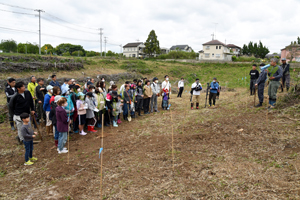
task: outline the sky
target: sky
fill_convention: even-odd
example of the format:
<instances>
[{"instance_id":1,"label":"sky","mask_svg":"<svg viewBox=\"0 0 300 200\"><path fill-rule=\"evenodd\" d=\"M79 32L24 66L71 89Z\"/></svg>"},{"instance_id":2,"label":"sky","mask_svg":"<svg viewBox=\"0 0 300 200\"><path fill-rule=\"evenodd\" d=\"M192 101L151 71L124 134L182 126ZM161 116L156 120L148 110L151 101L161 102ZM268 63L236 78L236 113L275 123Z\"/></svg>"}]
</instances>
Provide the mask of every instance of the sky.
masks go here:
<instances>
[{"instance_id":1,"label":"sky","mask_svg":"<svg viewBox=\"0 0 300 200\"><path fill-rule=\"evenodd\" d=\"M151 30L155 30L161 47L169 48L174 45L181 45L186 44L190 46L197 52L202 50L202 44L211 40L214 32L217 40L227 44L234 44L241 47L250 41L261 42L270 49L270 53L280 53L280 50L294 41L300 36L300 0L253 0L249 1L223 0L212 0L208 1L198 0L154 0L150 1L140 0L111 0L107 1L101 0L54 0L50 1L40 0L12 0L8 1L0 0L0 39L13 39L19 43L22 42L39 43L38 31L39 27L39 21L37 9L45 11L41 13L41 30L42 34L41 45L50 44L54 47L61 43L81 44L86 50L100 51L100 41L99 28L103 28L103 45L102 49L104 52L104 37L107 37L106 51L111 50L118 53L121 51L121 47L131 42L145 42Z\"/></svg>"}]
</instances>

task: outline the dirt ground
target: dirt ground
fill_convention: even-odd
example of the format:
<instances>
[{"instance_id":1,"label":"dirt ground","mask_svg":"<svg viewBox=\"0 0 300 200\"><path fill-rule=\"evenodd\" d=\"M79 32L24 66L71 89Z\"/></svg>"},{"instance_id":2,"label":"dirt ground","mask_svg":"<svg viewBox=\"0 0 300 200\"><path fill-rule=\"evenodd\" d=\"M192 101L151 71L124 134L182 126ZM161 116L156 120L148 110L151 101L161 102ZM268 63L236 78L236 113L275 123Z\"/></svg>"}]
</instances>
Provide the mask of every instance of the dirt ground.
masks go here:
<instances>
[{"instance_id":1,"label":"dirt ground","mask_svg":"<svg viewBox=\"0 0 300 200\"><path fill-rule=\"evenodd\" d=\"M190 110L189 95L186 91L181 99L171 94L171 111L163 111L145 116L139 117L131 122L124 122L117 128L105 128L103 159L103 199L244 199L300 199L300 193L300 164L298 154L300 147L299 132L297 128L299 124L295 116L291 116L285 112L275 110L268 112L265 105L261 108L253 108L253 97L244 89L239 89L234 92L222 92L215 109L204 108L205 94L201 94L200 110ZM15 143L16 132L11 132L8 123L2 123L0 127L0 159L0 199L100 199L100 160L98 155L101 144L100 131L83 136L77 135L70 135L70 145L69 164L67 154L58 154L54 146L53 138L49 136L44 138L44 142L34 145L34 156L40 159L32 166L24 166L24 147ZM172 155L172 132L174 137L174 151Z\"/></svg>"}]
</instances>

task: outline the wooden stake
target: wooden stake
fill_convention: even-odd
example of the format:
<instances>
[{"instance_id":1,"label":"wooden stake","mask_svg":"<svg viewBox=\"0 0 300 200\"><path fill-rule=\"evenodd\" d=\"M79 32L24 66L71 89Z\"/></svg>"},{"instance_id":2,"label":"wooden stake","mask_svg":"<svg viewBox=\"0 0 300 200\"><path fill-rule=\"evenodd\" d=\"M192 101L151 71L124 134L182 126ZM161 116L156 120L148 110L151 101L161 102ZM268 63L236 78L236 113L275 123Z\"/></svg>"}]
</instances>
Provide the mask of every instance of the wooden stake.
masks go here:
<instances>
[{"instance_id":1,"label":"wooden stake","mask_svg":"<svg viewBox=\"0 0 300 200\"><path fill-rule=\"evenodd\" d=\"M172 129L172 156L173 168L173 172L174 170L174 144L173 146L174 139L173 126L172 111L170 110L171 117Z\"/></svg>"},{"instance_id":2,"label":"wooden stake","mask_svg":"<svg viewBox=\"0 0 300 200\"><path fill-rule=\"evenodd\" d=\"M43 140L42 135L40 131L35 118L34 115L32 115L33 119L34 122L36 127L37 127L38 133L40 137L41 141Z\"/></svg>"},{"instance_id":3,"label":"wooden stake","mask_svg":"<svg viewBox=\"0 0 300 200\"><path fill-rule=\"evenodd\" d=\"M256 87L254 85L254 108L255 106L256 94Z\"/></svg>"},{"instance_id":4,"label":"wooden stake","mask_svg":"<svg viewBox=\"0 0 300 200\"><path fill-rule=\"evenodd\" d=\"M100 186L100 199L102 199L102 176L103 178L102 174L102 170L103 156L103 151L101 156L100 154L101 160L101 170L100 175L101 173ZM104 115L102 112L102 133L101 144L101 148L103 148L103 133L104 125L103 127L104 121Z\"/></svg>"},{"instance_id":5,"label":"wooden stake","mask_svg":"<svg viewBox=\"0 0 300 200\"><path fill-rule=\"evenodd\" d=\"M70 151L69 144L69 129L70 125L68 122L68 163L66 164L69 164L69 155ZM69 122L71 120L70 117L70 111L69 114Z\"/></svg>"}]
</instances>

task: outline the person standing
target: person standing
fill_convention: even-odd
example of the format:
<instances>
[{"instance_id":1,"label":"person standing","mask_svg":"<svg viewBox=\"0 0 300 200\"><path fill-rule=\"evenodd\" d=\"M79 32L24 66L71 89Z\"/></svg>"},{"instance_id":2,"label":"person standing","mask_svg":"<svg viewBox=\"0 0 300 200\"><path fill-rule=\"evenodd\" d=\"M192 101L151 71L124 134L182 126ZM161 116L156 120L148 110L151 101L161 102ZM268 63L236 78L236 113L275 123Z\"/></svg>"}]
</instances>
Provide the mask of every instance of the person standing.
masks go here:
<instances>
[{"instance_id":1,"label":"person standing","mask_svg":"<svg viewBox=\"0 0 300 200\"><path fill-rule=\"evenodd\" d=\"M57 149L59 154L68 152L67 148L64 148L65 145L67 141L68 133L68 129L71 121L66 112L64 108L67 107L67 99L63 97L57 101L56 113L56 117L57 123L56 122L57 129L59 133L58 145L58 149Z\"/></svg>"},{"instance_id":2,"label":"person standing","mask_svg":"<svg viewBox=\"0 0 300 200\"><path fill-rule=\"evenodd\" d=\"M17 90L17 94L12 97L9 103L9 107L10 111L13 115L13 120L15 121L18 131L18 136L15 138L19 141L20 145L22 140L23 141L24 139L21 132L21 128L23 124L23 122L20 117L20 116L22 113L26 113L34 115L35 111L33 100L31 93L29 91L25 91L25 86L23 82L17 82L15 86L15 87Z\"/></svg>"},{"instance_id":3,"label":"person standing","mask_svg":"<svg viewBox=\"0 0 300 200\"><path fill-rule=\"evenodd\" d=\"M265 66L265 65L263 62L261 65L260 63L261 72L259 76L259 77L256 82L255 87L258 87L258 92L259 104L258 104L254 107L261 107L263 103L264 97L264 90L265 84L267 77L267 70L261 68Z\"/></svg>"},{"instance_id":4,"label":"person standing","mask_svg":"<svg viewBox=\"0 0 300 200\"><path fill-rule=\"evenodd\" d=\"M277 98L277 91L280 85L280 82L279 82L283 75L282 67L278 66L278 60L275 58L273 58L272 57L270 66L271 65L268 69L268 73L269 79L270 81L268 90L269 100L269 104L270 104L269 108L274 108Z\"/></svg>"},{"instance_id":5,"label":"person standing","mask_svg":"<svg viewBox=\"0 0 300 200\"><path fill-rule=\"evenodd\" d=\"M255 84L259 76L259 74L258 70L256 70L257 65L255 64L253 64L252 67L252 69L249 74L250 76L250 95L254 95L255 91Z\"/></svg>"},{"instance_id":6,"label":"person standing","mask_svg":"<svg viewBox=\"0 0 300 200\"><path fill-rule=\"evenodd\" d=\"M184 88L184 78L180 78L182 79L178 82L178 89L179 91L177 97L180 97L181 99Z\"/></svg>"},{"instance_id":7,"label":"person standing","mask_svg":"<svg viewBox=\"0 0 300 200\"><path fill-rule=\"evenodd\" d=\"M166 74L164 78L166 79L162 82L161 89L161 91L168 90L169 94L168 92L168 99L170 99L171 87L171 85L169 81L169 76L167 75ZM163 107L163 102L162 104L162 109Z\"/></svg>"},{"instance_id":8,"label":"person standing","mask_svg":"<svg viewBox=\"0 0 300 200\"><path fill-rule=\"evenodd\" d=\"M214 77L212 82L211 83L210 87L209 102L209 106L211 106L211 100L213 100L213 107L215 106L216 98L219 88L219 84L217 82L217 78Z\"/></svg>"},{"instance_id":9,"label":"person standing","mask_svg":"<svg viewBox=\"0 0 300 200\"><path fill-rule=\"evenodd\" d=\"M159 112L157 106L157 99L159 95L160 91L160 88L158 84L158 78L154 77L156 78L153 78L153 83L151 84L151 88L153 93L151 99L150 109L152 114L153 113L153 109L154 107L154 112Z\"/></svg>"},{"instance_id":10,"label":"person standing","mask_svg":"<svg viewBox=\"0 0 300 200\"><path fill-rule=\"evenodd\" d=\"M39 85L36 83L36 79L35 76L31 76L31 77L30 81L32 82L28 83L27 88L29 92L30 92L32 96L34 101L36 100L35 92L35 88Z\"/></svg>"},{"instance_id":11,"label":"person standing","mask_svg":"<svg viewBox=\"0 0 300 200\"><path fill-rule=\"evenodd\" d=\"M47 92L46 87L44 85L44 80L41 78L40 77L37 81L38 85L35 89L36 104L37 116L37 121L38 125L40 121L43 117L44 120L46 120L46 117L44 109L43 111L44 98Z\"/></svg>"},{"instance_id":12,"label":"person standing","mask_svg":"<svg viewBox=\"0 0 300 200\"><path fill-rule=\"evenodd\" d=\"M44 98L43 110L45 111L46 115L46 131L48 135L52 135L53 133L53 127L52 122L49 117L50 112L51 110L51 106L50 108L51 103L50 100L53 94L53 86L49 85L48 85L46 89L47 91L47 93Z\"/></svg>"},{"instance_id":13,"label":"person standing","mask_svg":"<svg viewBox=\"0 0 300 200\"><path fill-rule=\"evenodd\" d=\"M202 87L201 82L200 84L198 77L192 85L191 88L192 99L191 104L191 109L193 109L194 102L196 102L196 109L199 109L200 93L201 89L202 91Z\"/></svg>"},{"instance_id":14,"label":"person standing","mask_svg":"<svg viewBox=\"0 0 300 200\"><path fill-rule=\"evenodd\" d=\"M10 100L16 93L17 92L15 88L16 82L17 81L13 78L9 78L11 79L8 79L8 81L7 85L5 89L5 93L7 98L7 106L9 109L9 104ZM10 112L8 112L10 125L11 126L11 130L13 131L15 130L13 118L13 114Z\"/></svg>"},{"instance_id":15,"label":"person standing","mask_svg":"<svg viewBox=\"0 0 300 200\"><path fill-rule=\"evenodd\" d=\"M146 80L144 88L144 95L143 99L144 98L143 102L144 110L144 114L150 114L149 110L150 102L150 98L152 97L153 93L150 85L150 81L148 80Z\"/></svg>"},{"instance_id":16,"label":"person standing","mask_svg":"<svg viewBox=\"0 0 300 200\"><path fill-rule=\"evenodd\" d=\"M142 84L142 80L140 80L137 82L136 97L136 111L138 112L138 116L142 116L141 113L142 108L143 96L144 98Z\"/></svg>"},{"instance_id":17,"label":"person standing","mask_svg":"<svg viewBox=\"0 0 300 200\"><path fill-rule=\"evenodd\" d=\"M284 88L286 85L286 89L288 93L288 91L290 86L290 65L286 63L286 58L283 58L282 61L282 63L281 67L283 71L282 81L281 88L282 93Z\"/></svg>"},{"instance_id":18,"label":"person standing","mask_svg":"<svg viewBox=\"0 0 300 200\"><path fill-rule=\"evenodd\" d=\"M56 75L52 75L52 77L51 75L52 81L48 84L54 87L54 86L58 86L61 90L61 85L59 83L56 78Z\"/></svg>"}]
</instances>

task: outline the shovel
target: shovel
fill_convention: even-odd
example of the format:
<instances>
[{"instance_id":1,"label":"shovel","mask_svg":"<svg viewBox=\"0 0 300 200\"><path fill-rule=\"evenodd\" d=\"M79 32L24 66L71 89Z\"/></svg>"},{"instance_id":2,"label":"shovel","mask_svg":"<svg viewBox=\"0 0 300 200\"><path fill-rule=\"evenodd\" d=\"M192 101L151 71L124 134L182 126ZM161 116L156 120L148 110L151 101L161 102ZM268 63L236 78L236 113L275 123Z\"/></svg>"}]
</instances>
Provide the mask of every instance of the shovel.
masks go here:
<instances>
[{"instance_id":1,"label":"shovel","mask_svg":"<svg viewBox=\"0 0 300 200\"><path fill-rule=\"evenodd\" d=\"M129 110L130 107L128 103L128 121L130 122L132 119L130 113L130 108Z\"/></svg>"}]
</instances>

